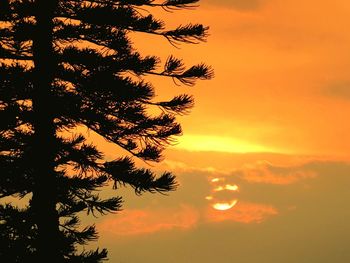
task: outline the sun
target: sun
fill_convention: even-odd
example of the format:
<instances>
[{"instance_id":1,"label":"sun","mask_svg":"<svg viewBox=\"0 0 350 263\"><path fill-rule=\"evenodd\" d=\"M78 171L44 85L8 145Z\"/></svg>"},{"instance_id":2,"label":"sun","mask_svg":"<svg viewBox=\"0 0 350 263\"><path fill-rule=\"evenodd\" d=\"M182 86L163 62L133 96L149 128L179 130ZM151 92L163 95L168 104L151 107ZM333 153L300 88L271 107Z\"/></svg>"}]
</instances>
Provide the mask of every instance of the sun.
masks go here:
<instances>
[{"instance_id":1,"label":"sun","mask_svg":"<svg viewBox=\"0 0 350 263\"><path fill-rule=\"evenodd\" d=\"M237 204L238 200L236 199L234 200L233 200L229 202L217 203L213 204L213 208L217 210L223 211L228 210L235 206Z\"/></svg>"}]
</instances>

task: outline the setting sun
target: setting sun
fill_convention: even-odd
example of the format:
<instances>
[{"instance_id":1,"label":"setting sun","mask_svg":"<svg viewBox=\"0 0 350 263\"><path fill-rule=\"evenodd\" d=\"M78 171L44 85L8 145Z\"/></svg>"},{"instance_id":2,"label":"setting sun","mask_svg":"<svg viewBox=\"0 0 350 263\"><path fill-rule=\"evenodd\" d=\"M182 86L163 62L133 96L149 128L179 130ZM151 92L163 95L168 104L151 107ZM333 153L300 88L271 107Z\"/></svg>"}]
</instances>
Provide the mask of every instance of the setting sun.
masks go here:
<instances>
[{"instance_id":1,"label":"setting sun","mask_svg":"<svg viewBox=\"0 0 350 263\"><path fill-rule=\"evenodd\" d=\"M237 204L238 200L236 199L229 202L219 203L217 203L213 204L213 208L217 210L221 210L222 211L230 209Z\"/></svg>"}]
</instances>

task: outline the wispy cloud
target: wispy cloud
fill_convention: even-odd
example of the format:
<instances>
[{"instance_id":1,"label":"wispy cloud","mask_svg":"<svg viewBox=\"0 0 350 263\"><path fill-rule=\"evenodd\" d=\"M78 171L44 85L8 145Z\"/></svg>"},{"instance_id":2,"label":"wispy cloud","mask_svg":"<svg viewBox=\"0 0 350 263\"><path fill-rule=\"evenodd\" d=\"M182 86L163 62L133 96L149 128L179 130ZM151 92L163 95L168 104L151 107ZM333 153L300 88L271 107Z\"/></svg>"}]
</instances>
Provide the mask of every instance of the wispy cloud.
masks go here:
<instances>
[{"instance_id":1,"label":"wispy cloud","mask_svg":"<svg viewBox=\"0 0 350 263\"><path fill-rule=\"evenodd\" d=\"M270 217L279 214L276 208L270 205L260 204L245 202L239 202L233 207L235 208L223 211L218 211L212 208L209 208L207 214L207 220L210 222L217 222L230 221L242 223L260 223Z\"/></svg>"},{"instance_id":2,"label":"wispy cloud","mask_svg":"<svg viewBox=\"0 0 350 263\"><path fill-rule=\"evenodd\" d=\"M211 207L203 208L196 208L186 205L169 209L132 209L123 211L119 215L111 216L97 224L98 229L101 233L116 236L132 236L147 235L170 230L182 231L191 230L200 224L213 223L218 223L226 221L249 224L250 223L260 223L270 217L278 214L277 209L270 205L259 204L246 202L239 202L231 208L224 210L218 210Z\"/></svg>"},{"instance_id":3,"label":"wispy cloud","mask_svg":"<svg viewBox=\"0 0 350 263\"><path fill-rule=\"evenodd\" d=\"M336 81L326 86L324 90L325 95L335 98L345 100L349 100L350 98L350 80L346 80L342 81Z\"/></svg>"},{"instance_id":4,"label":"wispy cloud","mask_svg":"<svg viewBox=\"0 0 350 263\"><path fill-rule=\"evenodd\" d=\"M300 208L304 203L313 201L304 199L305 190L312 191L310 187L319 187L316 189L322 189L331 185L331 176L334 172L338 179L343 177L346 182L350 167L348 163L313 159L309 157L301 158L293 156L284 156L281 160L264 161L264 156L258 155L253 159L248 155L244 155L246 159L238 168L222 166L219 160L215 159L216 165L206 163L210 169L199 168L192 164L190 159L186 158L182 161L169 159L163 167L171 168L177 174L181 185L179 189L166 198L164 196L146 195L140 200L126 195L124 199L136 204L130 207L130 202L121 213L103 219L98 225L99 232L114 237L128 237L146 236L169 231L173 233L180 231L190 232L194 229L201 228L208 224L258 224L288 212L298 213Z\"/></svg>"},{"instance_id":5,"label":"wispy cloud","mask_svg":"<svg viewBox=\"0 0 350 263\"><path fill-rule=\"evenodd\" d=\"M148 234L163 231L176 229L177 230L184 230L193 228L197 223L199 219L199 215L195 208L187 205L183 205L178 208L162 209L130 209L122 212L116 216L110 217L98 224L99 231L107 234L111 234L119 236L128 236Z\"/></svg>"},{"instance_id":6,"label":"wispy cloud","mask_svg":"<svg viewBox=\"0 0 350 263\"><path fill-rule=\"evenodd\" d=\"M208 3L214 5L224 5L238 10L245 11L250 10L254 10L258 9L261 5L262 4L262 0L221 0L217 1L211 0L207 0L205 1L200 2L203 3Z\"/></svg>"},{"instance_id":7,"label":"wispy cloud","mask_svg":"<svg viewBox=\"0 0 350 263\"><path fill-rule=\"evenodd\" d=\"M276 166L268 162L264 161L260 161L252 165L247 165L241 169L236 170L232 174L232 176L236 176L248 182L253 183L275 184L280 185L285 185L295 183L301 180L316 177L317 173L304 166Z\"/></svg>"}]
</instances>

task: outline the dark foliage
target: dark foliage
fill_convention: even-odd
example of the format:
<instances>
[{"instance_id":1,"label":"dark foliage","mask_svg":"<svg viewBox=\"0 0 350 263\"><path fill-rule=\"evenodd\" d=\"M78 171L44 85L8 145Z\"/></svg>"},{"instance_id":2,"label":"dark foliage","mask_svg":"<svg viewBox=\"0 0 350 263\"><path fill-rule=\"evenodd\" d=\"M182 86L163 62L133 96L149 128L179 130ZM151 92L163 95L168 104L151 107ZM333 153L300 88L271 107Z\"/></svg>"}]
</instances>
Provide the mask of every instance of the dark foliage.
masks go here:
<instances>
[{"instance_id":1,"label":"dark foliage","mask_svg":"<svg viewBox=\"0 0 350 263\"><path fill-rule=\"evenodd\" d=\"M205 40L208 28L199 24L181 25L175 29L167 30L163 22L144 10L157 7L170 11L195 7L198 0L166 0L162 2L146 0L0 0L0 165L0 198L29 197L29 204L22 209L4 201L0 208L0 262L100 262L107 258L107 250L83 251L78 247L98 238L95 226L82 226L79 218L81 211L95 216L119 211L122 203L121 197L100 198L97 190L110 185L115 189L121 186L131 186L139 196L146 191L164 193L174 190L177 184L173 175L167 172L157 176L150 169L138 169L131 158L136 157L146 161L159 161L164 148L174 140L172 136L181 135L181 127L176 121L176 115L186 114L193 105L193 97L183 94L166 101L154 101L154 87L141 78L149 74L172 78L178 84L194 85L196 79L210 79L214 73L205 63L186 68L181 59L171 56L165 61L162 72L158 70L161 62L157 56L143 56L134 49L128 36L128 32L144 32L166 38L171 44L177 46L181 43L198 43ZM105 161L102 152L88 142L85 134L72 134L72 129L79 126L86 127L129 152L131 156L118 158L112 161ZM148 110L151 106L161 108L161 115L150 115Z\"/></svg>"}]
</instances>

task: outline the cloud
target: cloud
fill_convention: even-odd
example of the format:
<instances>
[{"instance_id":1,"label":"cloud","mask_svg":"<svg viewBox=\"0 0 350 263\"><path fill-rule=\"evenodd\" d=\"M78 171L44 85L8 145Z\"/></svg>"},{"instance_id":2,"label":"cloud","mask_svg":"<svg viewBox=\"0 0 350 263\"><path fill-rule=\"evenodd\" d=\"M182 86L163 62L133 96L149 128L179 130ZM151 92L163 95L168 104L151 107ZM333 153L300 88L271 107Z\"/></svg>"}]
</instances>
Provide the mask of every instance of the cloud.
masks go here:
<instances>
[{"instance_id":1,"label":"cloud","mask_svg":"<svg viewBox=\"0 0 350 263\"><path fill-rule=\"evenodd\" d=\"M203 223L218 223L228 221L247 224L252 223L261 223L269 217L279 214L277 209L272 206L247 202L239 202L232 208L224 211L215 209L211 206L206 209L195 208L188 205L183 205L178 208L164 209L133 209L125 210L117 215L110 216L104 220L97 224L97 228L103 235L122 236L134 236L147 235L170 230L190 230Z\"/></svg>"},{"instance_id":2,"label":"cloud","mask_svg":"<svg viewBox=\"0 0 350 263\"><path fill-rule=\"evenodd\" d=\"M133 209L127 209L103 222L103 232L98 245L110 248L111 262L163 262L165 257L171 262L186 262L190 258L192 262L208 263L213 262L278 262L295 263L297 258L299 263L320 262L332 262L336 263L349 262L350 254L343 253L347 250L350 213L348 208L350 177L350 161L341 161L300 156L235 154L215 155L195 153L169 159L180 163L174 163L175 173L182 183L179 189L165 198L161 195L149 195L133 200ZM259 183L252 183L237 175L233 176L238 170L248 176L249 171L258 170L264 181ZM216 210L211 206L216 203L224 204L236 199L239 201L230 209L223 211ZM211 192L215 187L228 185L239 185L238 191L226 191ZM202 171L203 166L216 168L214 172ZM204 199L208 194L213 194L213 200ZM315 177L301 176L311 172ZM288 177L288 183L281 181L282 177ZM225 175L216 172L225 169ZM272 182L269 173L274 175ZM294 171L299 171L295 177ZM154 253L156 247L157 258ZM127 203L126 208L132 205Z\"/></svg>"},{"instance_id":3,"label":"cloud","mask_svg":"<svg viewBox=\"0 0 350 263\"><path fill-rule=\"evenodd\" d=\"M239 10L245 11L250 10L254 10L258 9L261 5L262 4L262 0L222 0L216 1L212 0L208 0L206 1L202 1L203 4L205 2L214 5L223 5Z\"/></svg>"},{"instance_id":4,"label":"cloud","mask_svg":"<svg viewBox=\"0 0 350 263\"><path fill-rule=\"evenodd\" d=\"M199 214L195 209L187 205L183 205L179 208L165 209L158 210L150 209L135 209L125 210L119 214L108 218L98 224L98 231L111 234L118 236L124 236L143 235L163 231L175 229L180 230L192 229L197 223L199 219Z\"/></svg>"},{"instance_id":5,"label":"cloud","mask_svg":"<svg viewBox=\"0 0 350 263\"><path fill-rule=\"evenodd\" d=\"M209 208L207 212L207 221L216 223L226 221L230 221L249 224L250 223L260 223L270 217L279 214L276 208L270 205L261 204L246 202L239 202L231 209L223 211L219 211L212 208Z\"/></svg>"},{"instance_id":6,"label":"cloud","mask_svg":"<svg viewBox=\"0 0 350 263\"><path fill-rule=\"evenodd\" d=\"M231 174L240 178L250 183L261 183L268 184L285 185L292 184L304 179L313 178L317 176L316 172L303 166L276 166L268 162L264 161L260 161L252 165L247 165L241 169L238 169Z\"/></svg>"},{"instance_id":7,"label":"cloud","mask_svg":"<svg viewBox=\"0 0 350 263\"><path fill-rule=\"evenodd\" d=\"M327 95L335 98L349 100L350 98L350 81L339 81L335 83L329 84L325 89L326 96Z\"/></svg>"},{"instance_id":8,"label":"cloud","mask_svg":"<svg viewBox=\"0 0 350 263\"><path fill-rule=\"evenodd\" d=\"M132 237L148 236L155 233L169 232L174 233L178 231L191 232L194 228L198 229L209 223L219 225L230 223L238 224L258 224L291 211L299 211L300 207L305 204L304 193L316 187L330 187L331 183L324 180L331 180L330 174L336 173L337 178L341 175L348 175L349 165L345 163L330 161L323 161L308 157L303 158L294 156L281 156L274 158L266 158L272 155L253 155L242 155L243 160L234 165L235 161L230 160L236 155L227 155L228 166L222 164L219 157L213 159L214 164L204 161L205 165L213 169L204 169L196 166L192 162L198 156L194 155L192 159L182 156L184 160L171 159L163 165L173 168L178 176L180 188L165 198L161 195L144 195L141 199L125 192L122 193L126 201L125 210L117 215L109 216L98 225L98 229L105 234L113 236L128 236ZM226 171L220 174L220 168ZM228 170L231 163L231 172Z\"/></svg>"}]
</instances>

